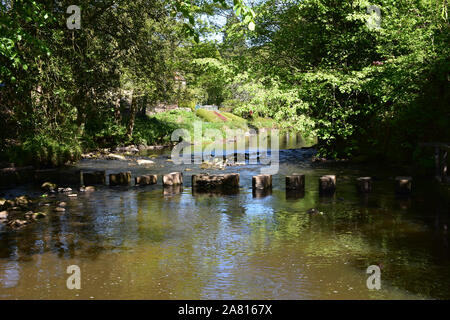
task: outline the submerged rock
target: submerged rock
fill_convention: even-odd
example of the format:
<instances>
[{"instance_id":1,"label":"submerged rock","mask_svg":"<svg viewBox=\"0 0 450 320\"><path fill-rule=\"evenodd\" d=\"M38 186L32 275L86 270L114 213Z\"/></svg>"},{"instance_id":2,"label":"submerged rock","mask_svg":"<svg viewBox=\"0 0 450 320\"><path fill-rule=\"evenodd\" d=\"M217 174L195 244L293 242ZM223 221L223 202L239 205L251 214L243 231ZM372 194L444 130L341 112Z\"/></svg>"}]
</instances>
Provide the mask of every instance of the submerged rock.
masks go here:
<instances>
[{"instance_id":1,"label":"submerged rock","mask_svg":"<svg viewBox=\"0 0 450 320\"><path fill-rule=\"evenodd\" d=\"M41 188L45 191L49 192L53 192L57 189L57 185L55 183L49 182L44 182L41 186Z\"/></svg>"},{"instance_id":2,"label":"submerged rock","mask_svg":"<svg viewBox=\"0 0 450 320\"><path fill-rule=\"evenodd\" d=\"M131 146L121 147L117 147L115 150L115 152L120 152L135 153L139 152L139 149L134 145L129 145Z\"/></svg>"},{"instance_id":3,"label":"submerged rock","mask_svg":"<svg viewBox=\"0 0 450 320\"><path fill-rule=\"evenodd\" d=\"M47 217L46 216L46 214L42 212L37 212L33 214L33 216L35 219L39 219Z\"/></svg>"},{"instance_id":4,"label":"submerged rock","mask_svg":"<svg viewBox=\"0 0 450 320\"><path fill-rule=\"evenodd\" d=\"M33 213L33 211L28 211L30 212L25 213L25 218L28 220L34 220Z\"/></svg>"},{"instance_id":5,"label":"submerged rock","mask_svg":"<svg viewBox=\"0 0 450 320\"><path fill-rule=\"evenodd\" d=\"M111 160L120 160L124 161L127 159L124 156L116 154L108 154L106 157L106 159Z\"/></svg>"},{"instance_id":6,"label":"submerged rock","mask_svg":"<svg viewBox=\"0 0 450 320\"><path fill-rule=\"evenodd\" d=\"M12 228L16 229L21 227L27 224L27 221L25 220L15 219L17 220L13 220L8 223L8 227L9 226Z\"/></svg>"},{"instance_id":7,"label":"submerged rock","mask_svg":"<svg viewBox=\"0 0 450 320\"><path fill-rule=\"evenodd\" d=\"M140 160L137 160L137 164L140 165L149 165L154 164L154 161L142 159L138 159Z\"/></svg>"},{"instance_id":8,"label":"submerged rock","mask_svg":"<svg viewBox=\"0 0 450 320\"><path fill-rule=\"evenodd\" d=\"M16 197L14 201L15 201L16 206L23 207L21 208L26 208L31 202L31 201L27 196L23 195L24 196Z\"/></svg>"},{"instance_id":9,"label":"submerged rock","mask_svg":"<svg viewBox=\"0 0 450 320\"><path fill-rule=\"evenodd\" d=\"M14 207L16 205L15 202L16 201L10 200L6 200L3 204L2 209L5 209Z\"/></svg>"}]
</instances>

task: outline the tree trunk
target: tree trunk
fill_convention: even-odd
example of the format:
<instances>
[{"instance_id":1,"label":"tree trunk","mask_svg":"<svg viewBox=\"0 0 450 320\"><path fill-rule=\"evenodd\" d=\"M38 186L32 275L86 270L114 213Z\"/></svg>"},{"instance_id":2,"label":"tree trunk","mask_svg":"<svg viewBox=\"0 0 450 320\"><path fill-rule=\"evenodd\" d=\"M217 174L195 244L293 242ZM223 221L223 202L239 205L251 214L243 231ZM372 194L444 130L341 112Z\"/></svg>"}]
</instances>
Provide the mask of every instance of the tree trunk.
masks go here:
<instances>
[{"instance_id":1,"label":"tree trunk","mask_svg":"<svg viewBox=\"0 0 450 320\"><path fill-rule=\"evenodd\" d=\"M120 103L122 94L122 90L120 88L116 93L116 95L114 101L114 117L116 124L118 124L122 121L121 120Z\"/></svg>"},{"instance_id":2,"label":"tree trunk","mask_svg":"<svg viewBox=\"0 0 450 320\"><path fill-rule=\"evenodd\" d=\"M147 105L148 101L148 96L146 95L144 95L142 99L142 103L140 113L143 116L147 115L146 114Z\"/></svg>"},{"instance_id":3,"label":"tree trunk","mask_svg":"<svg viewBox=\"0 0 450 320\"><path fill-rule=\"evenodd\" d=\"M130 141L131 140L133 132L135 122L135 118L137 111L137 103L136 98L137 100L136 94L134 94L134 89L132 92L132 100L130 108L130 113L128 126L127 131L127 137Z\"/></svg>"},{"instance_id":4,"label":"tree trunk","mask_svg":"<svg viewBox=\"0 0 450 320\"><path fill-rule=\"evenodd\" d=\"M85 124L86 120L86 108L85 104L86 98L86 94L84 91L80 90L74 97L74 103L77 107L77 121L76 121L78 128L78 135L82 136L84 133Z\"/></svg>"}]
</instances>

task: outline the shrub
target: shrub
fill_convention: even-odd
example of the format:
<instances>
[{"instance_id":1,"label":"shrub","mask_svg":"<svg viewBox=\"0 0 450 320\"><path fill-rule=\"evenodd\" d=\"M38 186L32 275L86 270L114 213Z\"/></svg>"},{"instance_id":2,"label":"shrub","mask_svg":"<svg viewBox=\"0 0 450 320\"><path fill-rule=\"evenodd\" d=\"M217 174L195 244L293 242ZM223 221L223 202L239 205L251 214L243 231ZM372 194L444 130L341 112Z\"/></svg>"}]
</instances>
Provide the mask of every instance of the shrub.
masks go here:
<instances>
[{"instance_id":1,"label":"shrub","mask_svg":"<svg viewBox=\"0 0 450 320\"><path fill-rule=\"evenodd\" d=\"M181 100L180 102L179 100L178 106L181 108L188 108L192 110L193 111L195 111L196 102L193 100Z\"/></svg>"},{"instance_id":2,"label":"shrub","mask_svg":"<svg viewBox=\"0 0 450 320\"><path fill-rule=\"evenodd\" d=\"M16 165L33 165L37 167L55 167L63 165L69 162L73 162L81 158L81 144L77 138L68 139L64 141L56 140L55 138L43 135L36 135L36 136L26 139L24 143L13 147L8 150L9 157Z\"/></svg>"}]
</instances>

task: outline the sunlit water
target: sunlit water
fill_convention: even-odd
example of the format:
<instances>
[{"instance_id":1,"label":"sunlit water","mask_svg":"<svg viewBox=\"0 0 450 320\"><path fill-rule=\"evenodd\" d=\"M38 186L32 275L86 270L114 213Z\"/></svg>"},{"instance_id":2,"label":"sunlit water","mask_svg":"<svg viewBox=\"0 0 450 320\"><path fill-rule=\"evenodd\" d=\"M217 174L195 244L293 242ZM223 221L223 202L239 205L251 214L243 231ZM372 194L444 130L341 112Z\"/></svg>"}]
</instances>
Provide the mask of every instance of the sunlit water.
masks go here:
<instances>
[{"instance_id":1,"label":"sunlit water","mask_svg":"<svg viewBox=\"0 0 450 320\"><path fill-rule=\"evenodd\" d=\"M175 166L163 155L156 159L156 165L147 169L122 161L85 160L78 167L106 169L107 173L130 170L135 174L153 172L160 174L183 169L185 182L181 194L164 194L160 178L157 185L145 187L102 187L94 193L79 193L77 199L59 195L40 210L48 213L48 217L16 231L0 226L0 299L271 299L411 299L450 298L450 254L446 229L449 219L447 202L419 182L413 197L399 198L393 194L394 173L368 167L357 168L348 165L320 166L310 164L311 150L290 150L280 152L280 173L274 176L272 194L261 198L254 198L251 188L251 176L259 173L260 165L228 168L224 171L202 170L194 165ZM198 172L240 172L240 192L234 195L192 194L189 176ZM287 199L284 184L284 176L294 172L306 173L306 192L302 198ZM338 190L333 197L319 197L317 177L324 174L337 174ZM362 196L355 191L354 178L366 175L376 176L373 194ZM381 265L382 288L378 291L368 290L366 268L371 265ZM81 268L81 290L70 290L66 287L67 267L74 264ZM37 187L25 186L4 192L7 197L23 193L40 193ZM66 212L54 212L55 201L67 201ZM312 215L306 212L313 207L324 214ZM187 166L193 171L184 171Z\"/></svg>"}]
</instances>

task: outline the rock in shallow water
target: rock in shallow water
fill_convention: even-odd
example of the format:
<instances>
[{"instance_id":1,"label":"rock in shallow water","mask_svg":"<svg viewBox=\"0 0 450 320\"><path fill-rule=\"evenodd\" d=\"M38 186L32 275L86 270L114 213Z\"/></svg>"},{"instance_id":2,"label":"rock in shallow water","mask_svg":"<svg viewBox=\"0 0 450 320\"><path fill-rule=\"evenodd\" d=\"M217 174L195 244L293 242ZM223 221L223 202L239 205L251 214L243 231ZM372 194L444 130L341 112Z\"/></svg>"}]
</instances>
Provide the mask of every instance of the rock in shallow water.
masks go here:
<instances>
[{"instance_id":1,"label":"rock in shallow water","mask_svg":"<svg viewBox=\"0 0 450 320\"><path fill-rule=\"evenodd\" d=\"M0 220L4 220L7 219L8 215L8 212L6 211L1 211L0 214Z\"/></svg>"},{"instance_id":2,"label":"rock in shallow water","mask_svg":"<svg viewBox=\"0 0 450 320\"><path fill-rule=\"evenodd\" d=\"M150 165L154 164L154 161L142 159L138 159L140 160L137 160L137 164L140 165Z\"/></svg>"},{"instance_id":3,"label":"rock in shallow water","mask_svg":"<svg viewBox=\"0 0 450 320\"><path fill-rule=\"evenodd\" d=\"M124 156L116 154L108 154L106 157L106 159L111 160L119 160L124 161L127 159Z\"/></svg>"},{"instance_id":4,"label":"rock in shallow water","mask_svg":"<svg viewBox=\"0 0 450 320\"><path fill-rule=\"evenodd\" d=\"M16 219L16 220L11 221L7 224L12 228L19 228L27 224L27 221L25 220Z\"/></svg>"}]
</instances>

